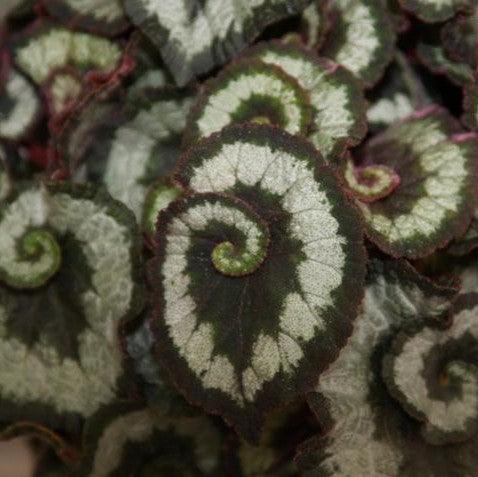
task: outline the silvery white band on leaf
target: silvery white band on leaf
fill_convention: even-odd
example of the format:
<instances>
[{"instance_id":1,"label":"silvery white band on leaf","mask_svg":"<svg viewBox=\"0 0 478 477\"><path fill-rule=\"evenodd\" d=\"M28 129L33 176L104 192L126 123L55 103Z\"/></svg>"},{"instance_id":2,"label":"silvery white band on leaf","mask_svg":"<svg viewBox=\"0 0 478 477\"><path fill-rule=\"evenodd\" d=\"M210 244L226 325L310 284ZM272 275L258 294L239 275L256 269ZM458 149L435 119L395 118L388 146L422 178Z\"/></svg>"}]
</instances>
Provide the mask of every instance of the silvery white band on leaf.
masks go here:
<instances>
[{"instance_id":1,"label":"silvery white band on leaf","mask_svg":"<svg viewBox=\"0 0 478 477\"><path fill-rule=\"evenodd\" d=\"M139 275L139 236L134 219L126 209L107 195L89 186L52 184L45 187L31 186L21 190L9 200L5 213L0 220L0 240L3 244L0 285L0 375L2 383L0 394L2 421L13 419L21 406L23 419L61 428L77 425L79 420L92 414L102 405L116 398L124 372L117 334L119 326L126 320L135 316L142 308L141 287ZM34 240L22 245L28 252L33 250L36 262L21 262L14 244L23 237L30 241L29 234L34 234ZM5 285L5 270L10 271L13 263L13 285L22 287L27 280L31 290L27 294Z\"/></svg>"},{"instance_id":2,"label":"silvery white band on leaf","mask_svg":"<svg viewBox=\"0 0 478 477\"><path fill-rule=\"evenodd\" d=\"M177 85L183 86L196 76L209 72L213 67L224 64L245 47L268 25L285 17L299 13L309 4L308 0L225 0L206 0L200 4L195 0L125 0L125 8L133 23L143 30L146 34L160 50L163 58L175 78Z\"/></svg>"},{"instance_id":3,"label":"silvery white band on leaf","mask_svg":"<svg viewBox=\"0 0 478 477\"><path fill-rule=\"evenodd\" d=\"M155 257L150 269L155 299L153 330L157 337L156 355L171 373L178 388L190 399L201 402L207 409L220 413L250 440L258 437L263 414L276 405L289 400L303 389L305 376L316 375L342 345L360 297L360 277L363 272L363 249L360 226L355 210L345 197L335 177L310 144L270 126L249 125L229 127L200 143L182 158L176 177L178 182L194 193L173 203L158 216Z\"/></svg>"}]
</instances>

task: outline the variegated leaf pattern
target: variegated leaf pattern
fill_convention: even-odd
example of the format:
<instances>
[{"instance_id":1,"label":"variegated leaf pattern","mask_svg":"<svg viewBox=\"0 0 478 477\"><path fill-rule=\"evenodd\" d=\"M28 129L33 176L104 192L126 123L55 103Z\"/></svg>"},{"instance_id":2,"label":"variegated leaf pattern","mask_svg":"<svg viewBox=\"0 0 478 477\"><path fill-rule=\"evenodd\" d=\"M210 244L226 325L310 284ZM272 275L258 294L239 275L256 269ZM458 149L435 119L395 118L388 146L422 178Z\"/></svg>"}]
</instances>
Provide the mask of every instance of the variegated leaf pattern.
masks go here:
<instances>
[{"instance_id":1,"label":"variegated leaf pattern","mask_svg":"<svg viewBox=\"0 0 478 477\"><path fill-rule=\"evenodd\" d=\"M114 36L122 32L129 26L123 8L121 0L49 0L45 3L45 7L50 14L69 27L73 27L86 30L95 33L104 34L110 36Z\"/></svg>"},{"instance_id":2,"label":"variegated leaf pattern","mask_svg":"<svg viewBox=\"0 0 478 477\"><path fill-rule=\"evenodd\" d=\"M319 422L328 423L326 432L303 445L298 454L298 462L305 477L379 477L397 475L404 477L414 477L421 475L428 477L455 477L475 474L476 438L462 443L437 446L431 444L424 439L421 432L421 423L404 410L389 391L382 377L382 365L384 356L389 352L392 341L408 326L426 326L430 333L437 333L443 337L454 331L443 331L452 300L456 297L457 289L439 286L421 276L404 261L374 261L370 263L363 309L355 325L353 333L347 345L338 358L320 378L315 393L309 395L309 402L320 418ZM414 380L423 379L415 374ZM427 386L435 385L427 381Z\"/></svg>"},{"instance_id":3,"label":"variegated leaf pattern","mask_svg":"<svg viewBox=\"0 0 478 477\"><path fill-rule=\"evenodd\" d=\"M151 185L145 197L142 215L142 225L145 232L149 234L154 234L156 227L156 222L160 211L167 208L168 205L182 195L183 191L182 188L177 185L172 183L169 179L163 178Z\"/></svg>"},{"instance_id":4,"label":"variegated leaf pattern","mask_svg":"<svg viewBox=\"0 0 478 477\"><path fill-rule=\"evenodd\" d=\"M127 205L134 213L138 221L149 220L143 215L148 189L158 178L169 175L179 157L181 139L185 126L186 116L192 104L194 96L193 91L162 91L153 90L143 100L127 105L119 112L117 107L107 114L107 120L96 125L88 133L96 138L84 154L86 173L79 166L77 176L85 175L89 180L102 183L113 197ZM84 121L90 121L87 116Z\"/></svg>"},{"instance_id":5,"label":"variegated leaf pattern","mask_svg":"<svg viewBox=\"0 0 478 477\"><path fill-rule=\"evenodd\" d=\"M385 4L380 0L331 0L329 4L330 14L334 21L324 44L320 51L321 55L328 57L345 67L352 72L368 87L373 86L381 77L385 68L392 58L395 41L395 31Z\"/></svg>"},{"instance_id":6,"label":"variegated leaf pattern","mask_svg":"<svg viewBox=\"0 0 478 477\"><path fill-rule=\"evenodd\" d=\"M134 24L143 30L161 51L162 57L174 76L178 85L183 86L195 77L225 63L250 43L269 24L291 15L300 13L310 2L309 0L256 0L252 2L244 0L125 0L126 10Z\"/></svg>"},{"instance_id":7,"label":"variegated leaf pattern","mask_svg":"<svg viewBox=\"0 0 478 477\"><path fill-rule=\"evenodd\" d=\"M296 79L300 85L309 95L313 114L311 124L307 136L319 150L328 162L337 164L340 157L348 147L358 144L366 133L366 105L361 85L345 68L328 60L318 57L311 52L297 45L287 45L272 41L253 47L246 55L257 58L269 65L275 65L281 68L288 74Z\"/></svg>"},{"instance_id":8,"label":"variegated leaf pattern","mask_svg":"<svg viewBox=\"0 0 478 477\"><path fill-rule=\"evenodd\" d=\"M356 166L350 157L345 162L343 174L346 186L352 196L357 198L361 202L369 203L381 200L393 193L396 188L400 185L400 176L392 169L384 165Z\"/></svg>"},{"instance_id":9,"label":"variegated leaf pattern","mask_svg":"<svg viewBox=\"0 0 478 477\"><path fill-rule=\"evenodd\" d=\"M185 132L184 145L188 146L232 123L252 122L270 124L277 126L292 134L298 134L305 135L308 131L311 119L310 100L309 95L296 80L277 67L267 65L259 61L249 60L242 60L235 63L223 70L218 77L209 81L204 85L200 96L190 114Z\"/></svg>"},{"instance_id":10,"label":"variegated leaf pattern","mask_svg":"<svg viewBox=\"0 0 478 477\"><path fill-rule=\"evenodd\" d=\"M155 353L179 389L192 401L215 413L219 413L245 437L255 440L259 437L264 413L298 396L335 357L349 333L361 295L361 278L364 272L364 252L358 215L343 193L334 175L314 148L308 143L269 125L229 126L200 143L183 157L175 178L192 194L171 204L158 218L155 257L150 266L154 306L153 331L157 338Z\"/></svg>"},{"instance_id":11,"label":"variegated leaf pattern","mask_svg":"<svg viewBox=\"0 0 478 477\"><path fill-rule=\"evenodd\" d=\"M101 408L87 423L83 439L85 443L85 461L78 473L79 477L218 477L224 476L222 454L222 436L220 431L207 416L171 417L161 408L146 408L141 403L131 402L119 402Z\"/></svg>"},{"instance_id":12,"label":"variegated leaf pattern","mask_svg":"<svg viewBox=\"0 0 478 477\"><path fill-rule=\"evenodd\" d=\"M123 206L104 193L90 186L52 183L45 186L38 184L20 187L8 201L0 218L0 373L2 384L0 394L2 422L27 420L68 429L76 429L82 419L91 415L102 405L112 401L121 391L121 380L125 373L118 340L118 330L125 321L136 316L142 308L142 287L140 277L139 235L133 215Z\"/></svg>"},{"instance_id":13,"label":"variegated leaf pattern","mask_svg":"<svg viewBox=\"0 0 478 477\"><path fill-rule=\"evenodd\" d=\"M29 133L41 114L41 105L39 96L33 85L19 72L16 69L7 67L8 70L4 84L0 83L0 138L7 140L14 141L21 140Z\"/></svg>"},{"instance_id":14,"label":"variegated leaf pattern","mask_svg":"<svg viewBox=\"0 0 478 477\"><path fill-rule=\"evenodd\" d=\"M122 55L122 51L118 44L104 38L94 35L70 30L47 21L38 24L15 43L14 48L14 60L18 67L30 77L35 83L40 85L47 81L52 73L68 65L73 66L82 72L93 70L102 73L107 73L115 69Z\"/></svg>"},{"instance_id":15,"label":"variegated leaf pattern","mask_svg":"<svg viewBox=\"0 0 478 477\"><path fill-rule=\"evenodd\" d=\"M442 248L454 238L459 237L466 231L476 207L477 195L477 165L478 141L476 135L471 133L462 133L458 124L445 110L429 107L392 126L371 139L367 145L361 166L386 166L400 178L400 184L384 199L370 203L357 201L364 216L368 237L383 250L396 257L418 258L428 255L438 248Z\"/></svg>"},{"instance_id":16,"label":"variegated leaf pattern","mask_svg":"<svg viewBox=\"0 0 478 477\"><path fill-rule=\"evenodd\" d=\"M304 37L304 40L307 47L311 49L315 49L320 48L325 38L325 36L330 26L330 20L328 17L327 2L319 0L313 0L311 4L303 10L301 20L301 32Z\"/></svg>"},{"instance_id":17,"label":"variegated leaf pattern","mask_svg":"<svg viewBox=\"0 0 478 477\"><path fill-rule=\"evenodd\" d=\"M421 433L427 442L437 445L468 441L478 435L478 294L461 297L455 304L452 325L446 330L423 327L403 331L396 336L391 347L383 358L383 376L389 392L409 415L422 423Z\"/></svg>"}]
</instances>

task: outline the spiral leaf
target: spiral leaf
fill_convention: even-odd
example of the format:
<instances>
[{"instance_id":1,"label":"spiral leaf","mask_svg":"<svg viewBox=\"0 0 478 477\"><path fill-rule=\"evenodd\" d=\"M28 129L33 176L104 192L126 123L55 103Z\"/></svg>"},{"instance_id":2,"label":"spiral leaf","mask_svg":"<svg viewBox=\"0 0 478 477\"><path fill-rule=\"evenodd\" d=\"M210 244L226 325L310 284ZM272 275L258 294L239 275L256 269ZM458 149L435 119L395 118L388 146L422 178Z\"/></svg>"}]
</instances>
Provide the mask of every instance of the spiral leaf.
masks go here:
<instances>
[{"instance_id":1,"label":"spiral leaf","mask_svg":"<svg viewBox=\"0 0 478 477\"><path fill-rule=\"evenodd\" d=\"M185 132L185 144L190 145L200 139L220 130L231 123L254 122L261 124L273 124L292 134L307 134L310 122L310 112L309 96L294 79L275 66L269 66L257 61L243 60L235 63L225 69L215 78L206 83L197 103L191 112Z\"/></svg>"},{"instance_id":2,"label":"spiral leaf","mask_svg":"<svg viewBox=\"0 0 478 477\"><path fill-rule=\"evenodd\" d=\"M353 164L353 160L348 159L345 166L344 177L348 188L354 197L363 202L370 203L384 198L390 195L400 185L400 177L395 171L384 165L374 165L358 167Z\"/></svg>"},{"instance_id":3,"label":"spiral leaf","mask_svg":"<svg viewBox=\"0 0 478 477\"><path fill-rule=\"evenodd\" d=\"M462 298L455 304L456 313L453 318L453 324L445 331L428 327L413 331L404 331L396 337L392 348L383 360L383 375L389 391L400 403L405 411L418 420L423 421L422 432L425 439L432 444L444 444L468 440L478 434L478 321L477 317L478 305L478 295Z\"/></svg>"},{"instance_id":4,"label":"spiral leaf","mask_svg":"<svg viewBox=\"0 0 478 477\"><path fill-rule=\"evenodd\" d=\"M25 268L24 276L14 278L23 285L25 280L31 285L45 276L35 261L48 264L49 281L36 288L25 292L0 284L0 419L4 422L20 419L69 430L76 430L81 419L93 414L100 406L113 400L121 390L121 383L124 373L117 337L118 328L125 320L136 316L142 307L141 284L138 272L139 262L139 238L134 219L126 209L107 195L91 187L62 184L49 184L46 189L33 186L21 191L10 201L0 222L2 254L0 260L9 264L17 275ZM18 236L27 242L22 245L32 257L30 264L18 262L22 248L14 243ZM42 254L45 243L55 251ZM56 273L51 277L52 262Z\"/></svg>"},{"instance_id":5,"label":"spiral leaf","mask_svg":"<svg viewBox=\"0 0 478 477\"><path fill-rule=\"evenodd\" d=\"M307 135L314 144L329 162L336 163L347 147L352 146L360 142L366 132L366 120L365 116L366 106L362 88L356 79L344 68L328 60L321 58L297 45L287 45L273 41L258 45L247 52L247 56L257 58L269 65L275 65L279 67L296 80L309 96L313 114L311 127Z\"/></svg>"},{"instance_id":6,"label":"spiral leaf","mask_svg":"<svg viewBox=\"0 0 478 477\"><path fill-rule=\"evenodd\" d=\"M325 43L321 50L322 55L331 59L345 67L356 75L368 87L373 86L380 78L385 68L392 58L395 36L395 31L383 3L379 0L335 0L330 3L331 16L335 22L331 27Z\"/></svg>"},{"instance_id":7,"label":"spiral leaf","mask_svg":"<svg viewBox=\"0 0 478 477\"><path fill-rule=\"evenodd\" d=\"M309 394L309 402L326 431L304 444L299 451L297 461L305 476L331 476L381 477L385 475L399 475L403 477L415 477L419 475L472 475L476 464L476 441L457 446L441 447L432 446L422 438L416 421L398 405L394 397L390 395L381 375L382 358L389 348L391 340L406 326L417 325L437 326L443 324L457 290L453 288L438 286L420 275L404 261L374 261L370 265L362 311L355 324L352 336L338 358L321 377L314 393Z\"/></svg>"},{"instance_id":8,"label":"spiral leaf","mask_svg":"<svg viewBox=\"0 0 478 477\"><path fill-rule=\"evenodd\" d=\"M270 126L251 125L230 127L200 143L183 158L176 178L192 195L175 202L158 217L155 258L150 267L155 309L153 331L157 337L156 353L181 391L194 402L200 403L210 411L222 414L245 438L256 439L259 435L264 413L296 396L333 360L349 333L361 295L361 278L364 272L364 255L360 226L356 212L346 199L335 177L311 145ZM236 266L227 262L216 268L212 257L216 246L225 242L233 244L241 272L240 276L232 276ZM269 236L267 248L264 237Z\"/></svg>"},{"instance_id":9,"label":"spiral leaf","mask_svg":"<svg viewBox=\"0 0 478 477\"><path fill-rule=\"evenodd\" d=\"M48 0L44 5L48 13L69 27L73 27L87 30L94 33L98 33L110 36L114 36L122 32L129 26L123 9L121 0Z\"/></svg>"},{"instance_id":10,"label":"spiral leaf","mask_svg":"<svg viewBox=\"0 0 478 477\"><path fill-rule=\"evenodd\" d=\"M468 226L475 210L477 198L477 166L478 140L474 134L457 134L460 130L456 121L443 110L431 108L418 113L377 135L367 145L364 165L385 166L393 170L400 178L400 185L384 199L369 204L359 203L367 226L367 234L382 250L395 256L413 258L422 257L447 244L450 240L463 234Z\"/></svg>"},{"instance_id":11,"label":"spiral leaf","mask_svg":"<svg viewBox=\"0 0 478 477\"><path fill-rule=\"evenodd\" d=\"M225 63L246 46L268 25L290 15L300 13L308 4L309 0L258 0L253 3L243 0L206 0L199 5L195 0L168 0L158 4L152 0L125 0L126 11L134 24L141 28L159 49L165 62L173 74L178 85L183 86L196 76L208 72L214 67Z\"/></svg>"}]
</instances>

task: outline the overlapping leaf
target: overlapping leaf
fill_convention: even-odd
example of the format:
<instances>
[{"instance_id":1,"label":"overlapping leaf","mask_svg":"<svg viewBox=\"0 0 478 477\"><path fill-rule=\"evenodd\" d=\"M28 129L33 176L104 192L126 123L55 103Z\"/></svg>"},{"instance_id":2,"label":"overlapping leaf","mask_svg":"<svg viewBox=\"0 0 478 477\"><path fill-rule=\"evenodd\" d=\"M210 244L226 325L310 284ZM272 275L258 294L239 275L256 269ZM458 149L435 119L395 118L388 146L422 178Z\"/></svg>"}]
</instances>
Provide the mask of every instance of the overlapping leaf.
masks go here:
<instances>
[{"instance_id":1,"label":"overlapping leaf","mask_svg":"<svg viewBox=\"0 0 478 477\"><path fill-rule=\"evenodd\" d=\"M69 429L75 428L81 418L91 415L102 405L116 398L124 373L117 335L120 325L140 311L142 301L139 271L139 239L134 218L122 205L114 201L106 194L89 187L64 184L51 184L47 186L36 185L20 188L5 206L0 219L0 333L1 421L28 420Z\"/></svg>"},{"instance_id":2,"label":"overlapping leaf","mask_svg":"<svg viewBox=\"0 0 478 477\"><path fill-rule=\"evenodd\" d=\"M208 0L201 2L194 0L167 0L160 4L151 0L125 0L125 7L132 21L147 34L160 50L163 58L180 86L184 85L194 77L210 71L213 67L224 64L245 47L268 25L290 15L299 13L311 2L307 0L258 0L252 3L244 0Z\"/></svg>"},{"instance_id":3,"label":"overlapping leaf","mask_svg":"<svg viewBox=\"0 0 478 477\"><path fill-rule=\"evenodd\" d=\"M13 57L17 66L33 80L38 86L42 87L47 98L52 113L58 113L61 108L78 98L87 82L86 73L93 72L104 75L110 73L118 67L123 54L120 45L108 39L91 34L73 31L48 21L44 21L37 24L25 32L15 43L13 47Z\"/></svg>"},{"instance_id":4,"label":"overlapping leaf","mask_svg":"<svg viewBox=\"0 0 478 477\"><path fill-rule=\"evenodd\" d=\"M193 100L193 93L189 91L162 91L150 90L142 100L125 106L119 111L114 106L103 114L99 112L101 121L97 121L89 115L85 116L84 121L90 146L83 153L78 165L72 165L78 176L85 175L90 180L103 183L111 195L125 204L134 212L139 222L143 220L143 209L148 188L160 177L168 175L173 168L179 156L181 139L185 125L186 117Z\"/></svg>"},{"instance_id":5,"label":"overlapping leaf","mask_svg":"<svg viewBox=\"0 0 478 477\"><path fill-rule=\"evenodd\" d=\"M389 392L409 415L422 423L421 433L427 442L437 445L468 441L478 435L478 295L460 298L455 306L452 325L446 331L418 326L400 333L383 359L383 375Z\"/></svg>"},{"instance_id":6,"label":"overlapping leaf","mask_svg":"<svg viewBox=\"0 0 478 477\"><path fill-rule=\"evenodd\" d=\"M348 147L359 143L366 131L366 121L365 114L366 106L361 86L350 73L339 65L318 57L314 54L296 45L285 45L278 42L269 42L261 44L247 52L248 56L256 57L267 64L278 66L297 80L299 84L309 95L313 115L310 129L307 133L308 137L329 162L337 163L338 159Z\"/></svg>"},{"instance_id":7,"label":"overlapping leaf","mask_svg":"<svg viewBox=\"0 0 478 477\"><path fill-rule=\"evenodd\" d=\"M436 342L445 343L458 329L443 330L451 300L456 296L456 289L439 286L422 277L404 262L385 262L373 261L370 267L362 313L357 320L352 337L338 359L320 379L315 394L311 394L309 401L323 423L327 423L327 432L304 445L297 458L305 476L337 476L376 477L386 475L399 475L403 477L415 477L419 475L457 477L461 475L473 475L476 463L476 438L457 444L435 446L425 440L420 431L422 424L405 411L391 394L382 377L382 362L396 336L409 326L426 327L427 333L439 337ZM412 362L407 363L412 390L410 395L426 386L428 399L441 399L448 392L456 409L460 401L458 389L444 384L442 397L432 394L431 390L441 386L440 373L433 374L433 365L429 360L422 371ZM429 402L431 412L444 404ZM446 360L438 365L440 372L447 370ZM421 346L434 345L425 339ZM440 419L446 420L447 413L443 412ZM456 323L465 322L456 315ZM416 359L420 357L420 350L416 348Z\"/></svg>"},{"instance_id":8,"label":"overlapping leaf","mask_svg":"<svg viewBox=\"0 0 478 477\"><path fill-rule=\"evenodd\" d=\"M155 315L153 331L157 337L156 354L178 387L189 399L210 411L221 414L245 437L255 439L259 436L264 413L300 394L335 357L348 336L361 296L361 278L364 271L364 255L360 225L356 211L346 199L335 177L311 145L270 126L231 126L200 143L184 157L177 173L177 180L193 194L175 202L159 215L155 255L150 267Z\"/></svg>"},{"instance_id":9,"label":"overlapping leaf","mask_svg":"<svg viewBox=\"0 0 478 477\"><path fill-rule=\"evenodd\" d=\"M235 63L222 71L218 77L206 82L199 98L188 119L184 141L185 145L190 145L232 123L251 122L256 122L276 125L292 134L306 134L309 128L311 116L309 95L296 80L276 66L271 66L258 61L243 60Z\"/></svg>"},{"instance_id":10,"label":"overlapping leaf","mask_svg":"<svg viewBox=\"0 0 478 477\"><path fill-rule=\"evenodd\" d=\"M476 206L476 195L478 141L475 134L461 134L458 123L443 110L428 108L376 135L368 144L362 166L385 166L399 177L401 183L383 199L370 203L358 202L365 221L369 238L383 250L397 257L417 258L425 256L463 234L469 225Z\"/></svg>"}]
</instances>

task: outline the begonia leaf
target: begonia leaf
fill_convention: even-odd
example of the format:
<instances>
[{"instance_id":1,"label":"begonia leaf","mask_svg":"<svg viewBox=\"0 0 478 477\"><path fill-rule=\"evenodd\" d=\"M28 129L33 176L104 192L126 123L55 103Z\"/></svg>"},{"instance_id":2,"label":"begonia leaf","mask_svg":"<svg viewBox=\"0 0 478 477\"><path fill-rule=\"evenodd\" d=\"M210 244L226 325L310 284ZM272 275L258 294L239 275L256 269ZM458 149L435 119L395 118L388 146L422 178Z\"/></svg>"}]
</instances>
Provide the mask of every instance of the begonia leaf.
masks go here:
<instances>
[{"instance_id":1,"label":"begonia leaf","mask_svg":"<svg viewBox=\"0 0 478 477\"><path fill-rule=\"evenodd\" d=\"M311 118L310 100L309 95L296 80L275 66L270 66L259 61L249 60L242 60L234 63L225 69L215 78L205 83L199 97L188 118L184 141L185 146L191 145L201 138L206 137L232 123L252 122L272 124L292 134L298 134L305 135L309 129Z\"/></svg>"},{"instance_id":2,"label":"begonia leaf","mask_svg":"<svg viewBox=\"0 0 478 477\"><path fill-rule=\"evenodd\" d=\"M438 285L421 276L404 261L374 261L370 263L365 296L362 311L355 325L353 334L339 357L320 378L315 393L309 394L309 402L324 427L324 431L304 444L299 451L297 461L305 477L325 476L332 477L346 476L375 477L398 475L402 477L415 477L419 475L441 477L473 474L476 444L476 440L458 445L436 446L425 441L420 431L421 423L410 416L389 393L382 376L382 362L395 336L408 326L422 325L434 330L443 328L452 300L456 297L457 289Z\"/></svg>"},{"instance_id":3,"label":"begonia leaf","mask_svg":"<svg viewBox=\"0 0 478 477\"><path fill-rule=\"evenodd\" d=\"M324 45L320 51L321 55L328 57L350 70L368 87L373 86L381 77L385 68L392 59L395 36L395 31L384 2L380 0L332 0L330 4L331 14L335 21L331 27Z\"/></svg>"},{"instance_id":4,"label":"begonia leaf","mask_svg":"<svg viewBox=\"0 0 478 477\"><path fill-rule=\"evenodd\" d=\"M125 321L135 317L142 308L142 292L139 250L140 244L137 226L131 213L105 193L90 186L61 183L52 183L45 186L33 184L19 188L8 201L0 217L0 375L2 385L0 391L0 421L8 423L22 419L74 431L82 419L94 413L100 406L113 400L122 390L122 379L125 374L118 338L119 329Z\"/></svg>"},{"instance_id":5,"label":"begonia leaf","mask_svg":"<svg viewBox=\"0 0 478 477\"><path fill-rule=\"evenodd\" d=\"M299 13L311 2L307 0L257 0L253 2L242 0L208 0L200 2L196 0L165 0L159 3L154 0L125 0L126 10L134 24L141 28L159 49L165 62L173 74L178 85L183 86L196 76L210 71L215 66L220 66L229 60L258 36L266 26L288 16Z\"/></svg>"},{"instance_id":6,"label":"begonia leaf","mask_svg":"<svg viewBox=\"0 0 478 477\"><path fill-rule=\"evenodd\" d=\"M312 117L311 126L307 136L319 150L327 161L337 164L339 158L348 147L358 144L366 133L366 120L365 116L366 106L361 85L345 68L328 60L318 57L311 52L297 45L287 45L276 42L266 42L251 49L246 55L257 58L266 63L280 67L288 74L296 79L299 84L309 95L312 109Z\"/></svg>"},{"instance_id":7,"label":"begonia leaf","mask_svg":"<svg viewBox=\"0 0 478 477\"><path fill-rule=\"evenodd\" d=\"M428 255L438 248L442 248L454 238L460 237L468 227L476 207L478 174L476 156L478 152L478 141L475 134L461 133L458 123L444 110L430 107L411 116L372 138L366 148L364 161L360 166L386 166L400 178L400 184L383 199L370 203L358 202L364 216L368 237L387 253L397 257L418 258Z\"/></svg>"},{"instance_id":8,"label":"begonia leaf","mask_svg":"<svg viewBox=\"0 0 478 477\"><path fill-rule=\"evenodd\" d=\"M150 265L154 310L153 331L157 339L155 352L178 388L188 399L225 418L245 437L255 441L259 436L264 414L298 396L333 359L344 344L361 298L361 278L364 271L364 254L360 224L356 211L344 195L335 176L311 144L271 126L250 125L230 127L200 143L184 156L175 177L192 194L174 202L158 216L155 256Z\"/></svg>"}]
</instances>

